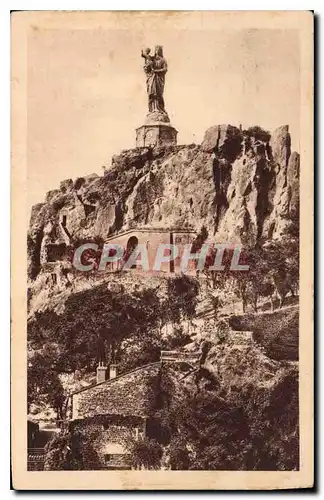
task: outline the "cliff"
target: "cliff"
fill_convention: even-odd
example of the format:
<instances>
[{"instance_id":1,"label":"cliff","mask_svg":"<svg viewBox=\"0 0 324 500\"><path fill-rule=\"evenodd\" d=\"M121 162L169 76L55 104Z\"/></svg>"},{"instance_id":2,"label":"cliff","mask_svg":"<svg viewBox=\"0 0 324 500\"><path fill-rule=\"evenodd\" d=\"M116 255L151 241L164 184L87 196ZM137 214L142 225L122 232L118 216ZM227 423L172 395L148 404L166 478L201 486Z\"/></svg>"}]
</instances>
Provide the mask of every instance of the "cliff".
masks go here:
<instances>
[{"instance_id":1,"label":"cliff","mask_svg":"<svg viewBox=\"0 0 324 500\"><path fill-rule=\"evenodd\" d=\"M68 247L81 240L98 238L103 241L108 236L129 228L144 227L170 228L174 227L189 228L199 232L203 225L207 228L209 239L215 242L231 241L251 245L271 239L279 239L290 231L298 217L299 193L299 154L291 151L291 141L288 126L279 127L271 135L257 126L244 131L229 125L218 125L207 130L202 144L153 148L140 148L124 151L114 158L102 177L94 174L74 180L70 179L61 182L60 188L47 193L45 202L35 205L32 209L28 239L28 274L31 281L36 278L44 263L48 261L65 261Z\"/></svg>"}]
</instances>

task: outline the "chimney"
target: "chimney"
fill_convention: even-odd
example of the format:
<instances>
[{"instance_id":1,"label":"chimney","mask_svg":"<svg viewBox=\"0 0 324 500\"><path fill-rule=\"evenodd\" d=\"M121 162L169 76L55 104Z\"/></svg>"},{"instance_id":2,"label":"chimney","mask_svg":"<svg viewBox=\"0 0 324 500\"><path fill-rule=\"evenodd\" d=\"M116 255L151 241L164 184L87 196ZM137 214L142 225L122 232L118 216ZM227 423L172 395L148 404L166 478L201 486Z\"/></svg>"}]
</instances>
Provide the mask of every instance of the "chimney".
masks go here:
<instances>
[{"instance_id":1,"label":"chimney","mask_svg":"<svg viewBox=\"0 0 324 500\"><path fill-rule=\"evenodd\" d=\"M98 384L105 381L106 380L106 376L107 368L108 367L104 366L104 362L100 361L97 368L97 384Z\"/></svg>"},{"instance_id":2,"label":"chimney","mask_svg":"<svg viewBox=\"0 0 324 500\"><path fill-rule=\"evenodd\" d=\"M117 364L110 364L109 369L109 379L113 379L117 377Z\"/></svg>"}]
</instances>

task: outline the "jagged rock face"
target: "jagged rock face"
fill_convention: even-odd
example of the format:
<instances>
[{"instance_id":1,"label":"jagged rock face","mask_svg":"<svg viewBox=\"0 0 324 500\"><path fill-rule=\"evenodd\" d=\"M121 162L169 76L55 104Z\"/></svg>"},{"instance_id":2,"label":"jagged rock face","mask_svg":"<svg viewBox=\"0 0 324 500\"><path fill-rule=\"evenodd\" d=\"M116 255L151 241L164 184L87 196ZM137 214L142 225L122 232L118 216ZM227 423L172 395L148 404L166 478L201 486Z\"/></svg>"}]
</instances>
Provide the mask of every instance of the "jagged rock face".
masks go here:
<instances>
[{"instance_id":1,"label":"jagged rock face","mask_svg":"<svg viewBox=\"0 0 324 500\"><path fill-rule=\"evenodd\" d=\"M40 255L44 236L52 245L67 244L67 238L72 243L81 239L105 238L119 231L134 227L145 227L168 228L177 227L190 228L199 231L203 225L207 228L210 240L221 242L240 242L253 245L260 241L283 236L289 229L293 217L299 217L299 154L291 152L288 126L280 127L274 131L269 142L265 133L261 137L229 125L221 125L209 128L201 146L193 145L149 149L141 148L124 151L119 155L113 157L111 166L102 177L93 174L73 181L69 179L62 182L60 188L47 194L46 201L33 207L28 238L29 276L34 279L40 268ZM50 221L54 229L47 235L45 228Z\"/></svg>"},{"instance_id":2,"label":"jagged rock face","mask_svg":"<svg viewBox=\"0 0 324 500\"><path fill-rule=\"evenodd\" d=\"M292 198L299 199L299 167L297 170L293 165L299 164L299 154L294 152L291 156L291 141L288 126L282 126L275 130L271 138L270 143L272 154L272 160L273 178L269 192L269 214L264 225L263 234L265 238L280 238L288 231L291 223L290 214L291 209L290 202ZM290 167L290 172L288 177L288 172L290 157L293 162Z\"/></svg>"},{"instance_id":3,"label":"jagged rock face","mask_svg":"<svg viewBox=\"0 0 324 500\"><path fill-rule=\"evenodd\" d=\"M287 184L289 196L289 213L290 217L299 216L299 178L300 162L300 158L299 153L293 152L289 159L287 171Z\"/></svg>"},{"instance_id":4,"label":"jagged rock face","mask_svg":"<svg viewBox=\"0 0 324 500\"><path fill-rule=\"evenodd\" d=\"M168 158L161 164L153 162L149 171L139 180L132 193L126 201L125 226L132 227L135 221L136 225L168 228L169 227L191 227L199 231L202 221L212 228L215 215L215 189L213 181L213 154L203 152L199 147L183 148L183 149Z\"/></svg>"},{"instance_id":5,"label":"jagged rock face","mask_svg":"<svg viewBox=\"0 0 324 500\"><path fill-rule=\"evenodd\" d=\"M235 243L241 242L245 245L255 245L260 235L260 228L263 222L263 214L260 205L263 186L260 182L260 176L264 177L268 176L268 170L263 159L257 159L256 157L246 158L243 157L236 160L233 165L231 175L231 181L227 191L227 201L228 207L220 223L217 238L220 241L231 241Z\"/></svg>"}]
</instances>

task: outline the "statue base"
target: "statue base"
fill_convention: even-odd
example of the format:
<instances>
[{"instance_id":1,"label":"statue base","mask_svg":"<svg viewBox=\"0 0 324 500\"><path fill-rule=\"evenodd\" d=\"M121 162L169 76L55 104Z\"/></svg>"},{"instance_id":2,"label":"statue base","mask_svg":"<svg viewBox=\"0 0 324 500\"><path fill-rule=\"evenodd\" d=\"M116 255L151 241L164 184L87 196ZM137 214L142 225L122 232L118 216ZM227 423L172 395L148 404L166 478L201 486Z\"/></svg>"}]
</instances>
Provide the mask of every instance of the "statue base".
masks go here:
<instances>
[{"instance_id":1,"label":"statue base","mask_svg":"<svg viewBox=\"0 0 324 500\"><path fill-rule=\"evenodd\" d=\"M150 111L146 116L145 125L148 125L152 123L159 123L161 122L170 124L170 120L168 115L166 111L158 110L153 110L155 111Z\"/></svg>"},{"instance_id":2,"label":"statue base","mask_svg":"<svg viewBox=\"0 0 324 500\"><path fill-rule=\"evenodd\" d=\"M136 147L149 147L172 146L177 146L177 131L170 123L164 122L151 122L153 123L146 124L136 129Z\"/></svg>"}]
</instances>

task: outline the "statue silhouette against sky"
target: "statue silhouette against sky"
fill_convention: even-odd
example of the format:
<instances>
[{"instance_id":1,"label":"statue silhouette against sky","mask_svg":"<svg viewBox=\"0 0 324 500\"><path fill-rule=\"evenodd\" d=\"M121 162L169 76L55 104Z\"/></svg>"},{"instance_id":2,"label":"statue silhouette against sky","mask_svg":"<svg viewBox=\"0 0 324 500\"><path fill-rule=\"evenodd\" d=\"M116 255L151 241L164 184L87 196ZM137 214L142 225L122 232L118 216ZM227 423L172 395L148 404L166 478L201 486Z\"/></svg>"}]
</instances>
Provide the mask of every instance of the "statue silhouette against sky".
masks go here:
<instances>
[{"instance_id":1,"label":"statue silhouette against sky","mask_svg":"<svg viewBox=\"0 0 324 500\"><path fill-rule=\"evenodd\" d=\"M157 45L155 49L153 57L149 48L142 50L142 56L145 60L144 67L144 71L146 75L146 83L148 98L148 105L149 115L151 114L157 117L157 121L170 121L165 110L165 106L163 94L164 94L165 76L167 69L167 63L163 55L163 46Z\"/></svg>"}]
</instances>

